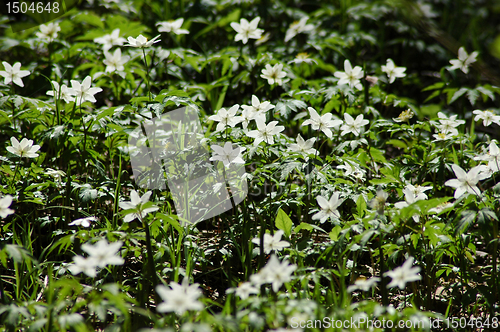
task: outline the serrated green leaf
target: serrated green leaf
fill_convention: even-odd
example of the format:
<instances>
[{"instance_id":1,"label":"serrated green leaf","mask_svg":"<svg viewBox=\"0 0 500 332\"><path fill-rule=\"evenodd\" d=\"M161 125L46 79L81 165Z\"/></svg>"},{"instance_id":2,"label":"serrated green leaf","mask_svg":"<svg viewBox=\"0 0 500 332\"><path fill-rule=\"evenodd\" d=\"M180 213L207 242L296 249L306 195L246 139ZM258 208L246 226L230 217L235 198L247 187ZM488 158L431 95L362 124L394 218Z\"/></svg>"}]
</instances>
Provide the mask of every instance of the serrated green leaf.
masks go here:
<instances>
[{"instance_id":1,"label":"serrated green leaf","mask_svg":"<svg viewBox=\"0 0 500 332\"><path fill-rule=\"evenodd\" d=\"M451 94L451 93L448 94L448 104L451 104L468 91L470 89L465 88L461 88L452 95ZM448 91L450 92L452 91Z\"/></svg>"},{"instance_id":2,"label":"serrated green leaf","mask_svg":"<svg viewBox=\"0 0 500 332\"><path fill-rule=\"evenodd\" d=\"M457 224L454 231L454 236L458 236L464 233L474 222L476 218L478 212L470 210L467 210L462 213L461 218Z\"/></svg>"},{"instance_id":3,"label":"serrated green leaf","mask_svg":"<svg viewBox=\"0 0 500 332\"><path fill-rule=\"evenodd\" d=\"M479 96L479 92L475 89L470 89L472 90L468 90L467 95L468 98L471 104L471 105L475 105L475 103L477 99Z\"/></svg>"}]
</instances>

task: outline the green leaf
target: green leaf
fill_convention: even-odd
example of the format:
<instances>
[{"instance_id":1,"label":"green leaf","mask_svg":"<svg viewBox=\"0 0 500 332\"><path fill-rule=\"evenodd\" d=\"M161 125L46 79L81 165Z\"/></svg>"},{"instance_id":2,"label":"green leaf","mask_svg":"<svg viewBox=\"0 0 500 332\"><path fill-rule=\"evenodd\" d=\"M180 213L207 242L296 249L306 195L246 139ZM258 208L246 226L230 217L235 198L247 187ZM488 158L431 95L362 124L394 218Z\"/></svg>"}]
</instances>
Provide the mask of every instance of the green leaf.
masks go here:
<instances>
[{"instance_id":1,"label":"green leaf","mask_svg":"<svg viewBox=\"0 0 500 332\"><path fill-rule=\"evenodd\" d=\"M327 232L320 227L316 225L310 224L303 222L301 222L300 225L299 225L294 228L294 232L298 232L303 229L310 231L314 229L315 229L324 233L326 233Z\"/></svg>"},{"instance_id":2,"label":"green leaf","mask_svg":"<svg viewBox=\"0 0 500 332\"><path fill-rule=\"evenodd\" d=\"M159 218L173 226L179 233L179 234L183 234L184 230L182 226L181 226L179 222L176 218L177 216L170 215L166 215L161 213L157 213L155 217Z\"/></svg>"},{"instance_id":3,"label":"green leaf","mask_svg":"<svg viewBox=\"0 0 500 332\"><path fill-rule=\"evenodd\" d=\"M283 230L286 236L290 237L293 224L292 220L289 217L280 207L278 210L277 216L275 220L275 224L278 229Z\"/></svg>"},{"instance_id":4,"label":"green leaf","mask_svg":"<svg viewBox=\"0 0 500 332\"><path fill-rule=\"evenodd\" d=\"M335 226L329 234L330 239L333 241L337 241L338 239L338 237L342 229L338 224L337 226Z\"/></svg>"},{"instance_id":5,"label":"green leaf","mask_svg":"<svg viewBox=\"0 0 500 332\"><path fill-rule=\"evenodd\" d=\"M444 87L445 83L443 82L438 82L423 89L422 91L426 91L440 89Z\"/></svg>"},{"instance_id":6,"label":"green leaf","mask_svg":"<svg viewBox=\"0 0 500 332\"><path fill-rule=\"evenodd\" d=\"M87 12L77 15L73 18L73 21L83 23L85 23L104 29L104 24L100 17L94 14L91 14Z\"/></svg>"},{"instance_id":7,"label":"green leaf","mask_svg":"<svg viewBox=\"0 0 500 332\"><path fill-rule=\"evenodd\" d=\"M360 218L362 218L367 208L367 205L363 195L360 194L357 199L356 202L357 209L357 213Z\"/></svg>"},{"instance_id":8,"label":"green leaf","mask_svg":"<svg viewBox=\"0 0 500 332\"><path fill-rule=\"evenodd\" d=\"M465 88L461 88L452 95L451 94L451 93L448 94L449 98L448 100L448 104L450 104L454 102L455 101L469 90L470 89ZM450 90L449 92L451 92ZM451 99L450 97L451 95Z\"/></svg>"},{"instance_id":9,"label":"green leaf","mask_svg":"<svg viewBox=\"0 0 500 332\"><path fill-rule=\"evenodd\" d=\"M236 21L240 18L241 9L236 9L226 16L220 19L214 23L206 27L197 33L193 38L196 39L201 36L205 34L218 27L222 27L227 25L232 22Z\"/></svg>"},{"instance_id":10,"label":"green leaf","mask_svg":"<svg viewBox=\"0 0 500 332\"><path fill-rule=\"evenodd\" d=\"M484 95L485 95L491 99L491 100L495 100L495 98L494 94L491 90L487 89L487 87L480 86L475 89L479 91Z\"/></svg>"},{"instance_id":11,"label":"green leaf","mask_svg":"<svg viewBox=\"0 0 500 332\"><path fill-rule=\"evenodd\" d=\"M476 218L477 212L471 210L467 210L462 213L462 216L455 228L454 233L455 236L458 236L462 234L472 225Z\"/></svg>"},{"instance_id":12,"label":"green leaf","mask_svg":"<svg viewBox=\"0 0 500 332\"><path fill-rule=\"evenodd\" d=\"M295 112L300 109L304 109L308 106L307 105L306 103L300 100L294 99L288 99L290 100L285 100L278 102L275 108L275 111L279 112L282 116L286 117L293 111Z\"/></svg>"},{"instance_id":13,"label":"green leaf","mask_svg":"<svg viewBox=\"0 0 500 332\"><path fill-rule=\"evenodd\" d=\"M386 142L386 144L389 144L394 146L398 148L401 148L406 149L408 147L406 143L403 141L395 139L391 139Z\"/></svg>"},{"instance_id":14,"label":"green leaf","mask_svg":"<svg viewBox=\"0 0 500 332\"><path fill-rule=\"evenodd\" d=\"M471 103L471 105L475 105L475 103L478 97L479 97L479 93L476 89L472 89L467 92L467 96L469 100Z\"/></svg>"},{"instance_id":15,"label":"green leaf","mask_svg":"<svg viewBox=\"0 0 500 332\"><path fill-rule=\"evenodd\" d=\"M313 226L310 224L303 222L301 222L298 226L294 228L294 232L298 232L303 229L310 231L313 229Z\"/></svg>"}]
</instances>

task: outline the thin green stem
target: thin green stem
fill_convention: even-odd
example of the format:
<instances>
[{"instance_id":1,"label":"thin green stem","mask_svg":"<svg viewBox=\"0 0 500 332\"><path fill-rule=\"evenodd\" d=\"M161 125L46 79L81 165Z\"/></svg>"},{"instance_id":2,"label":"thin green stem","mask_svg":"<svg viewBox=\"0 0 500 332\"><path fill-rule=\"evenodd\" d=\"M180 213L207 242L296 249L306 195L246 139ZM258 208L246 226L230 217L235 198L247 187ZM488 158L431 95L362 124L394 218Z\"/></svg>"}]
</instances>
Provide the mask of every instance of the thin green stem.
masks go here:
<instances>
[{"instance_id":1,"label":"thin green stem","mask_svg":"<svg viewBox=\"0 0 500 332\"><path fill-rule=\"evenodd\" d=\"M150 102L151 100L151 94L149 80L149 67L147 61L146 52L145 54L145 50L143 47L142 51L143 50L144 61L146 66L147 74L146 81L148 92L148 96Z\"/></svg>"}]
</instances>

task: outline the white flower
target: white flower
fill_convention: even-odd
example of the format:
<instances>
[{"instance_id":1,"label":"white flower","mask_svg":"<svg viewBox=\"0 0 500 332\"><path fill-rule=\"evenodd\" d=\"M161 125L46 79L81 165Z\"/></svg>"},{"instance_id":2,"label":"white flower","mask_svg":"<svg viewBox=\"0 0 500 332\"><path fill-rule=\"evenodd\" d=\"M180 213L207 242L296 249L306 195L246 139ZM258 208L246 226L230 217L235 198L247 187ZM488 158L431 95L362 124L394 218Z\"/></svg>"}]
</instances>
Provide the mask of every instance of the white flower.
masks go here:
<instances>
[{"instance_id":1,"label":"white flower","mask_svg":"<svg viewBox=\"0 0 500 332\"><path fill-rule=\"evenodd\" d=\"M405 289L406 283L421 280L421 276L419 275L420 267L412 267L414 262L414 257L409 257L402 266L394 269L394 270L386 272L384 276L388 276L392 278L391 282L386 287L398 287L401 289Z\"/></svg>"},{"instance_id":2,"label":"white flower","mask_svg":"<svg viewBox=\"0 0 500 332\"><path fill-rule=\"evenodd\" d=\"M33 140L28 140L27 138L23 138L20 143L15 137L11 137L11 140L12 146L10 146L6 147L7 151L8 151L20 157L35 158L39 156L36 152L40 149L40 145L33 145Z\"/></svg>"},{"instance_id":3,"label":"white flower","mask_svg":"<svg viewBox=\"0 0 500 332\"><path fill-rule=\"evenodd\" d=\"M413 191L408 190L404 189L403 191L405 195L405 201L397 202L393 205L398 209L402 209L416 202L417 200L416 196ZM419 221L419 217L421 217L417 214L414 214L412 217L417 224Z\"/></svg>"},{"instance_id":4,"label":"white flower","mask_svg":"<svg viewBox=\"0 0 500 332\"><path fill-rule=\"evenodd\" d=\"M281 241L282 235L285 233L281 230L279 230L273 235L275 236L268 234L264 234L264 252L267 254L271 253L271 251L281 251L283 248L291 246L290 245L287 241ZM257 245L261 245L260 240L260 238L255 238L251 241Z\"/></svg>"},{"instance_id":5,"label":"white flower","mask_svg":"<svg viewBox=\"0 0 500 332\"><path fill-rule=\"evenodd\" d=\"M95 245L91 245L88 243L82 244L82 249L89 254L88 259L78 255L73 257L74 263L68 267L71 273L75 275L83 272L90 277L95 277L97 274L96 268L99 267L103 268L109 265L120 265L124 264L123 258L117 254L124 242L119 241L109 244L106 239L100 239Z\"/></svg>"},{"instance_id":6,"label":"white flower","mask_svg":"<svg viewBox=\"0 0 500 332\"><path fill-rule=\"evenodd\" d=\"M359 278L355 281L354 285L352 285L347 288L347 292L352 292L356 290L367 291L368 291L380 281L380 277L372 277L368 279L364 278Z\"/></svg>"},{"instance_id":7,"label":"white flower","mask_svg":"<svg viewBox=\"0 0 500 332\"><path fill-rule=\"evenodd\" d=\"M342 129L341 136L343 136L349 133L353 133L355 136L359 136L364 130L364 126L369 123L369 121L364 119L362 114L358 115L356 119L354 121L354 118L350 115L348 113L344 113L344 119L345 123L340 127L341 131Z\"/></svg>"},{"instance_id":8,"label":"white flower","mask_svg":"<svg viewBox=\"0 0 500 332\"><path fill-rule=\"evenodd\" d=\"M11 195L7 195L0 199L0 216L1 218L5 218L9 215L14 213L15 211L9 208L12 202L13 198Z\"/></svg>"},{"instance_id":9,"label":"white flower","mask_svg":"<svg viewBox=\"0 0 500 332\"><path fill-rule=\"evenodd\" d=\"M330 128L338 127L342 124L342 120L336 119L332 120L333 115L331 113L327 113L321 116L317 112L314 108L308 106L309 113L311 118L303 122L302 126L311 125L312 129L317 130L321 130L328 138L332 138L332 132Z\"/></svg>"},{"instance_id":10,"label":"white flower","mask_svg":"<svg viewBox=\"0 0 500 332\"><path fill-rule=\"evenodd\" d=\"M335 77L339 78L338 85L342 85L347 84L352 88L357 88L358 90L362 90L362 85L359 79L363 78L364 73L361 67L359 66L352 67L349 60L345 60L344 65L344 72L336 71L334 74Z\"/></svg>"},{"instance_id":11,"label":"white flower","mask_svg":"<svg viewBox=\"0 0 500 332\"><path fill-rule=\"evenodd\" d=\"M381 66L381 70L386 73L389 79L389 83L392 84L395 80L397 78L402 78L406 76L405 72L406 68L407 67L397 67L394 63L392 59L387 59L387 64Z\"/></svg>"},{"instance_id":12,"label":"white flower","mask_svg":"<svg viewBox=\"0 0 500 332\"><path fill-rule=\"evenodd\" d=\"M91 223L97 221L97 218L93 216L90 217L80 218L79 218L68 224L70 226L81 226L86 228L90 227Z\"/></svg>"},{"instance_id":13,"label":"white flower","mask_svg":"<svg viewBox=\"0 0 500 332\"><path fill-rule=\"evenodd\" d=\"M116 29L110 34L108 34L94 39L94 42L98 43L103 44L103 51L107 51L115 45L120 46L124 45L122 44L127 40L124 38L119 36L120 32L120 29Z\"/></svg>"},{"instance_id":14,"label":"white flower","mask_svg":"<svg viewBox=\"0 0 500 332\"><path fill-rule=\"evenodd\" d=\"M254 95L252 95L252 105L244 105L240 106L243 108L241 119L242 124L244 131L248 126L249 122L258 118L265 122L266 118L266 112L276 107L268 101L260 102L258 98Z\"/></svg>"},{"instance_id":15,"label":"white flower","mask_svg":"<svg viewBox=\"0 0 500 332\"><path fill-rule=\"evenodd\" d=\"M265 69L262 69L262 72L261 77L268 80L268 84L272 85L272 84L276 83L281 86L283 82L282 79L287 76L286 72L282 70L283 68L283 64L275 64L272 68L270 64L266 64Z\"/></svg>"},{"instance_id":16,"label":"white flower","mask_svg":"<svg viewBox=\"0 0 500 332\"><path fill-rule=\"evenodd\" d=\"M95 260L92 258L85 258L82 256L78 255L73 257L73 264L72 264L68 266L69 271L74 275L76 275L82 272L84 272L87 276L92 277L96 277L97 273L96 268L97 266Z\"/></svg>"},{"instance_id":17,"label":"white flower","mask_svg":"<svg viewBox=\"0 0 500 332\"><path fill-rule=\"evenodd\" d=\"M241 298L243 300L247 299L251 294L258 294L259 290L249 282L244 282L239 284L237 288L234 290L235 294Z\"/></svg>"},{"instance_id":18,"label":"white flower","mask_svg":"<svg viewBox=\"0 0 500 332\"><path fill-rule=\"evenodd\" d=\"M239 109L239 105L237 104L233 106L228 110L221 108L216 114L209 117L208 120L210 120L218 122L216 129L216 132L224 130L228 126L233 127L242 121L241 117L236 116L236 114Z\"/></svg>"},{"instance_id":19,"label":"white flower","mask_svg":"<svg viewBox=\"0 0 500 332\"><path fill-rule=\"evenodd\" d=\"M51 81L51 82L53 86L53 90L50 90L46 92L47 95L55 97L56 99L61 98L67 103L74 101L75 92L73 89L69 88L64 84L61 86L59 86L59 83L55 81Z\"/></svg>"},{"instance_id":20,"label":"white flower","mask_svg":"<svg viewBox=\"0 0 500 332\"><path fill-rule=\"evenodd\" d=\"M149 41L148 40L148 39L140 34L137 38L129 37L128 38L128 44L124 46L130 46L140 48L146 48L151 46L155 43L162 41L156 39L160 37L160 35L158 35Z\"/></svg>"},{"instance_id":21,"label":"white flower","mask_svg":"<svg viewBox=\"0 0 500 332\"><path fill-rule=\"evenodd\" d=\"M115 50L113 54L111 54L106 51L104 53L106 59L102 62L107 66L105 70L106 72L123 71L124 69L124 64L128 62L130 58L129 56L124 56L122 57L121 51L119 48Z\"/></svg>"},{"instance_id":22,"label":"white flower","mask_svg":"<svg viewBox=\"0 0 500 332\"><path fill-rule=\"evenodd\" d=\"M489 146L488 161L488 167L494 172L500 171L500 150L498 146L497 146L495 142L491 142Z\"/></svg>"},{"instance_id":23,"label":"white flower","mask_svg":"<svg viewBox=\"0 0 500 332\"><path fill-rule=\"evenodd\" d=\"M279 261L276 255L272 254L267 264L256 274L250 276L251 283L257 286L267 283L272 283L272 288L276 293L282 285L286 282L290 281L293 273L297 267L296 265L290 265L286 259L281 263Z\"/></svg>"},{"instance_id":24,"label":"white flower","mask_svg":"<svg viewBox=\"0 0 500 332\"><path fill-rule=\"evenodd\" d=\"M241 152L246 149L238 146L234 149L232 147L232 143L227 141L223 147L216 145L211 145L211 147L214 151L214 155L208 160L213 161L218 160L223 162L224 166L227 167L231 164L244 164L245 162L241 156Z\"/></svg>"},{"instance_id":25,"label":"white flower","mask_svg":"<svg viewBox=\"0 0 500 332\"><path fill-rule=\"evenodd\" d=\"M162 299L164 301L158 305L156 309L159 312L174 312L179 315L181 315L190 310L203 310L203 304L198 299L202 294L197 283L190 285L188 283L188 279L186 276L180 284L172 281L169 284L170 289L163 285L156 286L156 290Z\"/></svg>"},{"instance_id":26,"label":"white flower","mask_svg":"<svg viewBox=\"0 0 500 332\"><path fill-rule=\"evenodd\" d=\"M439 122L437 125L434 123L439 131L439 133L433 135L437 141L442 140L446 140L458 135L459 133L456 127L466 122L463 120L457 120L457 115L453 115L449 118L442 112L438 112Z\"/></svg>"},{"instance_id":27,"label":"white flower","mask_svg":"<svg viewBox=\"0 0 500 332\"><path fill-rule=\"evenodd\" d=\"M242 115L238 118L241 119L241 123L244 131L246 132L248 126L250 122L251 121L256 119L257 118L261 119L261 121L265 122L266 120L266 115L263 113L257 113L252 109L255 109L251 106L242 105L243 110Z\"/></svg>"},{"instance_id":28,"label":"white flower","mask_svg":"<svg viewBox=\"0 0 500 332\"><path fill-rule=\"evenodd\" d=\"M399 118L394 118L392 119L396 122L406 122L410 120L414 116L414 112L410 109L409 109L399 113L401 114L397 117Z\"/></svg>"},{"instance_id":29,"label":"white flower","mask_svg":"<svg viewBox=\"0 0 500 332\"><path fill-rule=\"evenodd\" d=\"M266 283L272 283L272 287L275 293L279 290L284 283L291 281L293 272L296 270L297 266L294 264L290 265L286 259L281 263L275 254L272 254L267 264L259 273L262 273Z\"/></svg>"},{"instance_id":30,"label":"white flower","mask_svg":"<svg viewBox=\"0 0 500 332\"><path fill-rule=\"evenodd\" d=\"M157 23L156 25L158 25L162 26L158 28L159 33L160 32L165 32L169 33L171 32L177 35L184 34L189 34L189 30L181 29L182 23L183 25L184 19L182 18L178 18L180 19L167 21Z\"/></svg>"},{"instance_id":31,"label":"white flower","mask_svg":"<svg viewBox=\"0 0 500 332\"><path fill-rule=\"evenodd\" d=\"M452 168L457 178L446 181L444 185L456 188L454 196L455 198L459 198L462 195L467 192L476 195L480 196L480 191L477 185L478 182L489 177L489 175L484 173L484 165L476 166L474 167L466 173L459 165L453 164Z\"/></svg>"},{"instance_id":32,"label":"white flower","mask_svg":"<svg viewBox=\"0 0 500 332\"><path fill-rule=\"evenodd\" d=\"M259 45L263 44L269 40L271 36L271 33L268 32L264 34L255 42L255 46L259 46Z\"/></svg>"},{"instance_id":33,"label":"white flower","mask_svg":"<svg viewBox=\"0 0 500 332\"><path fill-rule=\"evenodd\" d=\"M330 218L336 219L340 219L340 214L337 209L341 205L343 201L339 201L339 192L334 192L329 200L322 196L318 196L316 199L318 203L321 208L322 209L311 218L314 220L320 220L320 223L323 223Z\"/></svg>"},{"instance_id":34,"label":"white flower","mask_svg":"<svg viewBox=\"0 0 500 332\"><path fill-rule=\"evenodd\" d=\"M340 169L344 169L345 171L344 175L347 176L351 176L351 175L357 179L362 180L363 180L366 172L362 169L356 164L350 165L352 164L344 160L344 165L338 165L337 168Z\"/></svg>"},{"instance_id":35,"label":"white flower","mask_svg":"<svg viewBox=\"0 0 500 332\"><path fill-rule=\"evenodd\" d=\"M160 208L154 205L153 205L144 209L143 205L149 202L149 199L152 193L151 191L146 192L141 198L138 193L134 190L132 190L130 196L132 201L123 201L119 202L119 207L125 210L133 209L134 211L129 212L124 218L124 222L130 222L137 218L139 218L142 222L142 220L148 213L156 211Z\"/></svg>"},{"instance_id":36,"label":"white flower","mask_svg":"<svg viewBox=\"0 0 500 332\"><path fill-rule=\"evenodd\" d=\"M440 120L440 125L438 126L441 130L442 131L447 131L453 128L455 128L462 124L465 124L465 120L457 120L457 115L453 115L448 118L443 112L438 112L439 122Z\"/></svg>"},{"instance_id":37,"label":"white flower","mask_svg":"<svg viewBox=\"0 0 500 332\"><path fill-rule=\"evenodd\" d=\"M441 132L436 134L433 134L433 137L436 139L433 141L442 141L449 140L453 138L454 138L454 136L458 135L458 131L450 133L445 133Z\"/></svg>"},{"instance_id":38,"label":"white flower","mask_svg":"<svg viewBox=\"0 0 500 332\"><path fill-rule=\"evenodd\" d=\"M370 204L371 208L375 209L379 215L383 214L387 199L389 197L388 193L382 190L378 190L375 197L370 201Z\"/></svg>"},{"instance_id":39,"label":"white flower","mask_svg":"<svg viewBox=\"0 0 500 332\"><path fill-rule=\"evenodd\" d=\"M304 16L298 21L293 22L290 26L286 32L285 40L283 41L287 42L298 34L304 32L308 32L314 29L314 26L311 24L306 24L306 23L309 18L308 16Z\"/></svg>"},{"instance_id":40,"label":"white flower","mask_svg":"<svg viewBox=\"0 0 500 332\"><path fill-rule=\"evenodd\" d=\"M81 246L82 250L89 254L89 258L93 260L96 266L103 268L109 265L120 265L124 264L124 260L121 256L117 255L123 244L123 241L117 241L112 243L108 243L107 239L102 239L93 245L86 243Z\"/></svg>"},{"instance_id":41,"label":"white flower","mask_svg":"<svg viewBox=\"0 0 500 332\"><path fill-rule=\"evenodd\" d=\"M425 191L432 189L432 186L422 186L418 185L414 186L411 184L407 184L405 188L404 187L403 192L405 195L410 195L410 193L414 195L416 201L417 200L423 200L428 199L428 197L425 193Z\"/></svg>"},{"instance_id":42,"label":"white flower","mask_svg":"<svg viewBox=\"0 0 500 332\"><path fill-rule=\"evenodd\" d=\"M82 83L75 80L71 80L72 88L71 88L80 104L86 101L89 101L95 104L96 100L94 95L102 91L102 88L98 87L91 88L92 80L90 76L86 76Z\"/></svg>"},{"instance_id":43,"label":"white flower","mask_svg":"<svg viewBox=\"0 0 500 332\"><path fill-rule=\"evenodd\" d=\"M434 208L429 209L429 212L432 212L438 214L445 210L450 208L453 207L453 204L448 202L445 202L440 204Z\"/></svg>"},{"instance_id":44,"label":"white flower","mask_svg":"<svg viewBox=\"0 0 500 332\"><path fill-rule=\"evenodd\" d=\"M261 17L256 17L250 22L243 18L240 21L240 23L232 22L230 25L237 33L235 37L236 42L241 40L245 45L248 41L248 39L260 39L262 34L265 31L262 29L258 29L257 27Z\"/></svg>"},{"instance_id":45,"label":"white flower","mask_svg":"<svg viewBox=\"0 0 500 332\"><path fill-rule=\"evenodd\" d=\"M263 114L269 110L275 108L275 105L273 105L268 101L260 102L258 98L254 95L252 95L252 106L242 105L242 109L250 111L253 114Z\"/></svg>"},{"instance_id":46,"label":"white flower","mask_svg":"<svg viewBox=\"0 0 500 332\"><path fill-rule=\"evenodd\" d=\"M57 38L58 32L62 30L61 29L58 23L49 22L47 25L43 24L40 25L40 32L36 33L37 37L51 41L56 38Z\"/></svg>"},{"instance_id":47,"label":"white flower","mask_svg":"<svg viewBox=\"0 0 500 332\"><path fill-rule=\"evenodd\" d=\"M310 56L308 53L304 52L300 53L298 53L294 59L288 62L289 63L293 63L297 64L304 63L310 64L315 63L317 64L317 61L309 58Z\"/></svg>"},{"instance_id":48,"label":"white flower","mask_svg":"<svg viewBox=\"0 0 500 332\"><path fill-rule=\"evenodd\" d=\"M470 55L468 55L464 48L465 47L460 47L458 51L458 59L454 59L449 61L452 65L449 69L450 71L453 70L458 69L462 70L465 74L467 74L469 70L469 65L475 62L476 62L476 58L478 54L478 52L474 52Z\"/></svg>"},{"instance_id":49,"label":"white flower","mask_svg":"<svg viewBox=\"0 0 500 332\"><path fill-rule=\"evenodd\" d=\"M476 115L474 119L475 121L482 120L483 120L483 125L486 127L494 123L500 126L500 116L495 114L490 110L483 111L479 110L472 111L474 112L472 113Z\"/></svg>"},{"instance_id":50,"label":"white flower","mask_svg":"<svg viewBox=\"0 0 500 332\"><path fill-rule=\"evenodd\" d=\"M312 138L305 141L299 133L296 139L297 144L290 144L289 147L291 151L296 152L303 153L307 155L312 154L316 154L317 150L313 148L313 146L316 140L316 138Z\"/></svg>"},{"instance_id":51,"label":"white flower","mask_svg":"<svg viewBox=\"0 0 500 332\"><path fill-rule=\"evenodd\" d=\"M45 174L46 174L54 178L57 182L61 182L63 176L66 176L66 173L60 170L55 170L51 168L47 168Z\"/></svg>"},{"instance_id":52,"label":"white flower","mask_svg":"<svg viewBox=\"0 0 500 332\"><path fill-rule=\"evenodd\" d=\"M17 62L12 66L8 63L5 61L1 62L4 66L5 71L0 71L0 76L1 76L5 77L4 84L8 84L11 82L21 87L25 87L23 83L22 78L29 75L30 73L29 71L25 70L21 70L21 63Z\"/></svg>"},{"instance_id":53,"label":"white flower","mask_svg":"<svg viewBox=\"0 0 500 332\"><path fill-rule=\"evenodd\" d=\"M283 131L286 128L283 126L276 126L279 121L271 121L267 126L262 119L258 118L256 120L258 130L253 130L247 133L247 136L251 137L255 139L254 143L255 147L263 141L269 144L274 144L274 135L276 135Z\"/></svg>"}]
</instances>

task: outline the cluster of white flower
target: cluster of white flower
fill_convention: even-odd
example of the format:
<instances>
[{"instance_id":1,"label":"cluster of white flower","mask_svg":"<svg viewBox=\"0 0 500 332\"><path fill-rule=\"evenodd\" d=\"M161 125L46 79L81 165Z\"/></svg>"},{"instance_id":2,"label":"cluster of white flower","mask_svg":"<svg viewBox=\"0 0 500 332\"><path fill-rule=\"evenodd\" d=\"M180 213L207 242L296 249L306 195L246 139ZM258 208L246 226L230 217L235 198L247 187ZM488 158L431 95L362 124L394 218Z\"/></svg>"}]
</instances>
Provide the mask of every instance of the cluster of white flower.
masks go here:
<instances>
[{"instance_id":1,"label":"cluster of white flower","mask_svg":"<svg viewBox=\"0 0 500 332\"><path fill-rule=\"evenodd\" d=\"M442 112L438 112L439 123L434 123L434 124L438 130L438 133L432 136L438 141L447 140L451 139L455 137L459 134L457 127L463 124L465 124L465 120L457 120L457 115L453 115L449 118Z\"/></svg>"},{"instance_id":2,"label":"cluster of white flower","mask_svg":"<svg viewBox=\"0 0 500 332\"><path fill-rule=\"evenodd\" d=\"M500 150L495 141L493 141L489 144L488 148L488 152L482 155L481 155L474 157L474 161L475 160L487 161L488 163L487 168L488 166L491 172L496 172L500 171Z\"/></svg>"},{"instance_id":3,"label":"cluster of white flower","mask_svg":"<svg viewBox=\"0 0 500 332\"><path fill-rule=\"evenodd\" d=\"M421 269L418 266L414 267L414 257L409 257L403 265L385 273L384 275L392 278L391 282L386 286L390 288L393 287L399 287L400 289L404 289L407 283L417 281L422 279L419 273ZM348 292L352 292L356 290L368 291L378 283L381 279L378 277L372 277L368 279L364 278L358 278L353 285L349 286L347 289Z\"/></svg>"},{"instance_id":4,"label":"cluster of white flower","mask_svg":"<svg viewBox=\"0 0 500 332\"><path fill-rule=\"evenodd\" d=\"M266 125L266 112L274 107L276 107L268 102L261 102L254 94L252 97L252 105L249 106L245 105L242 106L243 111L241 116L236 115L240 109L240 105L237 104L233 106L228 110L222 108L214 115L208 117L208 119L217 122L216 132L224 131L228 127L232 128L241 123L243 129L246 133L248 137L254 138L254 145L258 145L262 142L269 144L274 144L274 136L280 133L285 129L284 126L277 126L278 121L272 121ZM256 122L257 129L248 131L248 126L252 120Z\"/></svg>"},{"instance_id":5,"label":"cluster of white flower","mask_svg":"<svg viewBox=\"0 0 500 332\"><path fill-rule=\"evenodd\" d=\"M309 106L308 111L309 109L310 119L303 122L302 126L311 125L312 129L317 130L321 130L328 138L332 138L332 133L331 128L338 129L340 128L341 132L340 135L343 136L351 133L357 136L361 135L364 131L364 126L369 123L362 114L358 115L355 120L349 113L344 113L344 121L337 119L332 119L333 115L331 113L327 113L321 116L317 112L314 108L310 107Z\"/></svg>"},{"instance_id":6,"label":"cluster of white flower","mask_svg":"<svg viewBox=\"0 0 500 332\"><path fill-rule=\"evenodd\" d=\"M60 86L58 82L54 81L51 82L53 86L53 90L49 90L46 94L53 97L57 99L61 99L68 103L72 101L76 101L79 106L84 102L88 101L94 103L97 101L94 96L96 94L102 91L102 88L98 87L91 87L92 83L92 79L90 76L86 76L84 80L81 83L75 80L71 80L72 87L70 88L64 84Z\"/></svg>"}]
</instances>

